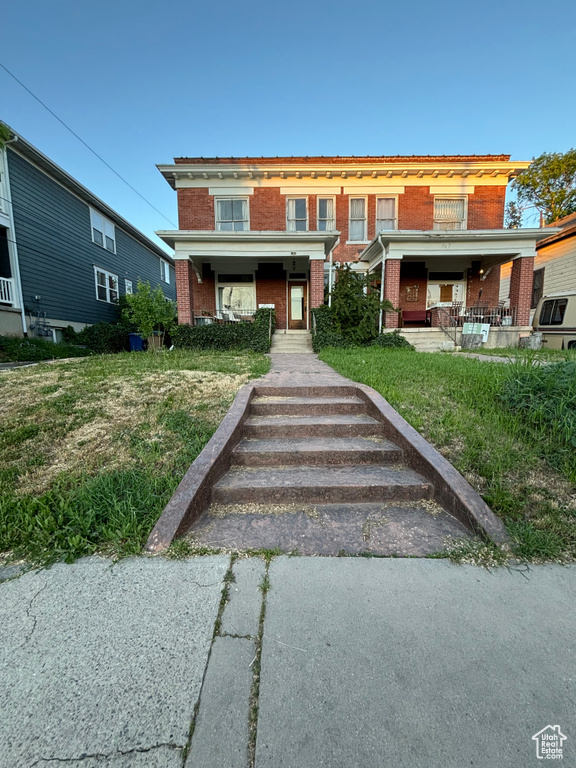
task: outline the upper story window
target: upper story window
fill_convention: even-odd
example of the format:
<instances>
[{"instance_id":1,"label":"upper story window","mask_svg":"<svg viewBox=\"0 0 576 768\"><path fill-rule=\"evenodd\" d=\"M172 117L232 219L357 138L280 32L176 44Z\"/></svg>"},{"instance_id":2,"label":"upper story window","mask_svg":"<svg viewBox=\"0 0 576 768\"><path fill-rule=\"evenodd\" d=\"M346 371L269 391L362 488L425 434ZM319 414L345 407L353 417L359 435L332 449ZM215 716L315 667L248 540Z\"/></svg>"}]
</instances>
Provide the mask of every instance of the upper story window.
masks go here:
<instances>
[{"instance_id":1,"label":"upper story window","mask_svg":"<svg viewBox=\"0 0 576 768\"><path fill-rule=\"evenodd\" d=\"M160 268L161 280L166 283L170 285L170 268L169 263L160 258Z\"/></svg>"},{"instance_id":2,"label":"upper story window","mask_svg":"<svg viewBox=\"0 0 576 768\"><path fill-rule=\"evenodd\" d=\"M366 241L367 237L366 202L366 197L351 197L350 200L349 238L350 241L357 241L359 242Z\"/></svg>"},{"instance_id":3,"label":"upper story window","mask_svg":"<svg viewBox=\"0 0 576 768\"><path fill-rule=\"evenodd\" d=\"M317 199L317 227L318 231L331 231L336 229L335 214L335 197L318 197Z\"/></svg>"},{"instance_id":4,"label":"upper story window","mask_svg":"<svg viewBox=\"0 0 576 768\"><path fill-rule=\"evenodd\" d=\"M434 197L434 221L433 228L436 230L461 230L466 229L466 205L467 201L465 197Z\"/></svg>"},{"instance_id":5,"label":"upper story window","mask_svg":"<svg viewBox=\"0 0 576 768\"><path fill-rule=\"evenodd\" d=\"M97 267L94 267L95 272L96 292L97 300L116 304L118 301L118 277L115 275Z\"/></svg>"},{"instance_id":6,"label":"upper story window","mask_svg":"<svg viewBox=\"0 0 576 768\"><path fill-rule=\"evenodd\" d=\"M287 208L287 231L308 231L308 214L307 197L295 197L293 198L287 198L286 202Z\"/></svg>"},{"instance_id":7,"label":"upper story window","mask_svg":"<svg viewBox=\"0 0 576 768\"><path fill-rule=\"evenodd\" d=\"M376 234L383 230L392 230L396 229L396 198L376 198Z\"/></svg>"},{"instance_id":8,"label":"upper story window","mask_svg":"<svg viewBox=\"0 0 576 768\"><path fill-rule=\"evenodd\" d=\"M130 295L134 294L133 293L133 284L131 280L125 279L125 294Z\"/></svg>"},{"instance_id":9,"label":"upper story window","mask_svg":"<svg viewBox=\"0 0 576 768\"><path fill-rule=\"evenodd\" d=\"M90 208L92 235L93 242L115 254L115 229L114 224L94 209Z\"/></svg>"},{"instance_id":10,"label":"upper story window","mask_svg":"<svg viewBox=\"0 0 576 768\"><path fill-rule=\"evenodd\" d=\"M249 230L248 205L248 198L216 198L216 230L221 231L242 231Z\"/></svg>"}]
</instances>

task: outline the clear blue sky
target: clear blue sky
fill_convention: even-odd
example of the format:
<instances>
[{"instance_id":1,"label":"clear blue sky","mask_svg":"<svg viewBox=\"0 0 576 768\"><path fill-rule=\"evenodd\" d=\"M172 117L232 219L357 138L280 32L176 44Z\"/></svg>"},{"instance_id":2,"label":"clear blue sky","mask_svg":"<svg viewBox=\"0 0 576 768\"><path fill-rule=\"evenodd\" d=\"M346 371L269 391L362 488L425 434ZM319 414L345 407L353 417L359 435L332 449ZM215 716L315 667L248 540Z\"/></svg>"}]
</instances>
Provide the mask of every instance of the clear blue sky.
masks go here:
<instances>
[{"instance_id":1,"label":"clear blue sky","mask_svg":"<svg viewBox=\"0 0 576 768\"><path fill-rule=\"evenodd\" d=\"M28 0L4 5L0 60L105 159L173 221L177 223L176 196L154 166L180 156L423 154L511 153L513 159L528 160L544 151L565 151L576 144L575 53L576 5L573 0L545 3L528 0L373 2L358 0L270 2L206 2L102 0L97 4L71 0ZM0 117L153 239L153 230L173 227L126 187L4 71L0 69Z\"/></svg>"}]
</instances>

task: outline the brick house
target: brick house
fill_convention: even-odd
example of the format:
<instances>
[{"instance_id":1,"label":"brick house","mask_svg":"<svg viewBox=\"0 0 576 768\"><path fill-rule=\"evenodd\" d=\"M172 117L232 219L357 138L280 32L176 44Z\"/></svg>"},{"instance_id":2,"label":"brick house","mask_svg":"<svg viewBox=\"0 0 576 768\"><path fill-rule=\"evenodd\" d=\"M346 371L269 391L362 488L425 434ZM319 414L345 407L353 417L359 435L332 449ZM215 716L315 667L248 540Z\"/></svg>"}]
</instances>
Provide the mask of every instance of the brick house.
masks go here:
<instances>
[{"instance_id":1,"label":"brick house","mask_svg":"<svg viewBox=\"0 0 576 768\"><path fill-rule=\"evenodd\" d=\"M211 158L176 158L174 164L157 166L178 196L179 230L156 233L175 251L179 322L200 323L249 315L260 305L275 305L278 329L309 329L310 309L323 303L325 286L332 286L334 263L352 262L353 268L373 274L375 283L401 312L388 313L382 322L384 326L438 324L438 313L455 313L464 320L467 311L478 307L497 324L506 316L508 325L527 326L536 242L543 236L540 229L503 230L506 184L530 164L526 162L511 162L509 154L475 156ZM500 265L513 261L510 298L505 312L499 305Z\"/></svg>"}]
</instances>

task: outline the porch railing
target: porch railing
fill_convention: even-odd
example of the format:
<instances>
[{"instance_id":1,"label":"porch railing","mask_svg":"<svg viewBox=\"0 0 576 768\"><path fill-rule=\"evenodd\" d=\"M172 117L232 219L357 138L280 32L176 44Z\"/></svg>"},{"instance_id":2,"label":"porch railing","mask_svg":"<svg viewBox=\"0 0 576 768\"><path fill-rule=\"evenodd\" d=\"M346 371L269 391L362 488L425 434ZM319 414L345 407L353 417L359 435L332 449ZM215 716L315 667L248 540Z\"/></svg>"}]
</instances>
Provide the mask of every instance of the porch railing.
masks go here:
<instances>
[{"instance_id":1,"label":"porch railing","mask_svg":"<svg viewBox=\"0 0 576 768\"><path fill-rule=\"evenodd\" d=\"M427 317L426 324L435 327L440 327L444 330L461 327L466 323L487 324L493 327L501 327L512 326L516 324L516 308L497 306L474 305L469 307L459 305L449 306L433 307L426 312Z\"/></svg>"},{"instance_id":2,"label":"porch railing","mask_svg":"<svg viewBox=\"0 0 576 768\"><path fill-rule=\"evenodd\" d=\"M13 279L0 277L0 303L14 305L14 283Z\"/></svg>"},{"instance_id":3,"label":"porch railing","mask_svg":"<svg viewBox=\"0 0 576 768\"><path fill-rule=\"evenodd\" d=\"M253 322L256 309L238 309L229 307L221 310L209 310L203 309L195 312L194 321L194 325L229 324L243 322Z\"/></svg>"}]
</instances>

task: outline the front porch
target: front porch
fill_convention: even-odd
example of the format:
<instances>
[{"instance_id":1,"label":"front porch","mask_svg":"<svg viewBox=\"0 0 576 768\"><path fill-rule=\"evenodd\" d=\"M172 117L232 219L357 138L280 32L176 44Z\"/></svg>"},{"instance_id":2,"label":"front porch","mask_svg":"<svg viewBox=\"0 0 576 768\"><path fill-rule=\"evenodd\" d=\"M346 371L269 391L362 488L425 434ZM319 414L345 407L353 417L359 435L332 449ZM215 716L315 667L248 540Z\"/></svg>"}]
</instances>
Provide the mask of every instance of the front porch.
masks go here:
<instances>
[{"instance_id":1,"label":"front porch","mask_svg":"<svg viewBox=\"0 0 576 768\"><path fill-rule=\"evenodd\" d=\"M175 250L179 322L194 325L221 323L250 322L258 309L273 307L276 312L276 327L280 330L310 330L310 310L324 303L324 262L338 241L338 233L316 232L266 232L164 231L157 234Z\"/></svg>"},{"instance_id":2,"label":"front porch","mask_svg":"<svg viewBox=\"0 0 576 768\"><path fill-rule=\"evenodd\" d=\"M461 328L466 323L478 323L495 327L517 328L529 326L531 294L536 243L548 234L540 229L519 230L383 231L361 254L360 259L380 285L382 298L389 299L399 311L386 313L382 323L384 328ZM500 301L500 267L511 260L513 264L510 295L506 301Z\"/></svg>"}]
</instances>

